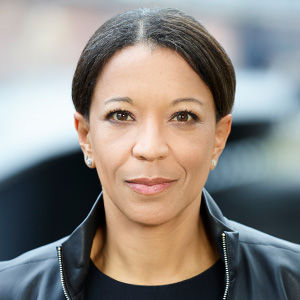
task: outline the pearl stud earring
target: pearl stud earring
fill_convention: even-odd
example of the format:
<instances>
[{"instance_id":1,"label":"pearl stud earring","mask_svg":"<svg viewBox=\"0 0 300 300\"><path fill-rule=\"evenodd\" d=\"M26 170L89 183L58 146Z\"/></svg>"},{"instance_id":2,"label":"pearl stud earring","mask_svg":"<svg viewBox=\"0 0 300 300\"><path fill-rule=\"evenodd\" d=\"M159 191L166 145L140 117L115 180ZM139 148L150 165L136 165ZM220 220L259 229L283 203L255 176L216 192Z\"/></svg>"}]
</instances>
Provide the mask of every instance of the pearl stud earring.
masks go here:
<instances>
[{"instance_id":1,"label":"pearl stud earring","mask_svg":"<svg viewBox=\"0 0 300 300\"><path fill-rule=\"evenodd\" d=\"M89 159L87 155L85 159L87 165L90 167L92 166L93 162L93 161L90 157Z\"/></svg>"},{"instance_id":2,"label":"pearl stud earring","mask_svg":"<svg viewBox=\"0 0 300 300\"><path fill-rule=\"evenodd\" d=\"M216 160L214 159L212 159L211 164L212 162L212 167L215 168L217 164Z\"/></svg>"}]
</instances>

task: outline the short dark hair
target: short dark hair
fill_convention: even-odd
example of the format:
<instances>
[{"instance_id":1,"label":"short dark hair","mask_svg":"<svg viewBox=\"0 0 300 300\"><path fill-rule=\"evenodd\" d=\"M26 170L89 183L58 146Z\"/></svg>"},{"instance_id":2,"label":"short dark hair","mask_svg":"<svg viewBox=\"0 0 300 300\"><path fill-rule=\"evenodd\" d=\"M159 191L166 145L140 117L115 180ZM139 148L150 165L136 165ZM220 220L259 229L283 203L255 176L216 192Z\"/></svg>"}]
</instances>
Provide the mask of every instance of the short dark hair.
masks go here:
<instances>
[{"instance_id":1,"label":"short dark hair","mask_svg":"<svg viewBox=\"0 0 300 300\"><path fill-rule=\"evenodd\" d=\"M89 121L89 113L92 95L98 76L105 64L114 53L123 48L140 43L148 44L151 47L163 47L172 49L181 55L206 84L211 90L214 100L216 111L216 121L231 112L234 100L236 82L234 69L231 61L220 44L208 32L197 20L179 10L170 8L139 8L122 13L113 17L104 23L93 35L90 39L82 52L73 78L72 89L72 98L76 111L80 112Z\"/></svg>"}]
</instances>

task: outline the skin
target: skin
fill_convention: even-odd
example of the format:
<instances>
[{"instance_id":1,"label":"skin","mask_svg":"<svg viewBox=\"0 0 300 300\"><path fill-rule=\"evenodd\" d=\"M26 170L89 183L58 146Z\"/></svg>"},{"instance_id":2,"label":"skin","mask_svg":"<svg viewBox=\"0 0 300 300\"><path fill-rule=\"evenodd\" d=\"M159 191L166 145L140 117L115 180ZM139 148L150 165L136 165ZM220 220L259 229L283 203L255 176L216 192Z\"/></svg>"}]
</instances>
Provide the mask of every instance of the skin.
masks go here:
<instances>
[{"instance_id":1,"label":"skin","mask_svg":"<svg viewBox=\"0 0 300 300\"><path fill-rule=\"evenodd\" d=\"M147 285L169 284L189 278L204 271L214 264L219 257L214 244L209 238L199 211L201 202L201 193L209 173L213 168L212 159L218 160L230 132L232 118L229 114L216 123L214 101L210 90L183 58L171 49L163 48L152 49L146 45L138 44L118 51L106 64L98 78L92 98L89 123L79 112L74 113L75 125L82 150L88 157L92 159L102 185L107 227L98 229L95 235L91 252L91 259L100 270L112 278L127 283ZM136 177L161 177L175 180L166 190L153 195L143 195L131 189L125 181ZM117 97L128 97L131 101L112 101ZM194 98L201 102L187 100L173 101L180 98ZM125 113L112 113L108 116L111 110L125 110Z\"/></svg>"}]
</instances>

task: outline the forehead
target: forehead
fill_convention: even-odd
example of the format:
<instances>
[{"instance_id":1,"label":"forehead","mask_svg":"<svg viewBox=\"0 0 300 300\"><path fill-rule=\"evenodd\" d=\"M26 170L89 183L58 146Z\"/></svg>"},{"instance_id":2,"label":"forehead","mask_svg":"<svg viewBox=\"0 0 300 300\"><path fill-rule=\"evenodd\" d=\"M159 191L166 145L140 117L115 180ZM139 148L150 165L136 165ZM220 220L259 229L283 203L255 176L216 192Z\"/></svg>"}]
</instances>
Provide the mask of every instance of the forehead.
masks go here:
<instances>
[{"instance_id":1,"label":"forehead","mask_svg":"<svg viewBox=\"0 0 300 300\"><path fill-rule=\"evenodd\" d=\"M212 95L209 89L199 76L185 60L177 53L173 49L157 47L153 49L143 44L139 44L122 49L115 53L106 64L99 75L95 88L93 97L97 100L104 100L111 97L127 97L139 99L151 98L171 100L181 97L199 97L204 101L213 101Z\"/></svg>"}]
</instances>

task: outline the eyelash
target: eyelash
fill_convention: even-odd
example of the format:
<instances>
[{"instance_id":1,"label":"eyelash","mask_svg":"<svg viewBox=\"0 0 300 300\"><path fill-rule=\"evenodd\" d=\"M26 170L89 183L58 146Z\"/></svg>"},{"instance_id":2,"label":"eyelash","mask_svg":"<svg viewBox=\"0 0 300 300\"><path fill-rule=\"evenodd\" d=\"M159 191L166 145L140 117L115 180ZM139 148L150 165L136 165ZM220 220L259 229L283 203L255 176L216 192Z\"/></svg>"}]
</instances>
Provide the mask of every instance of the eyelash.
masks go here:
<instances>
[{"instance_id":1,"label":"eyelash","mask_svg":"<svg viewBox=\"0 0 300 300\"><path fill-rule=\"evenodd\" d=\"M129 115L133 120L134 118L133 116L129 111L125 110L119 109L115 109L109 112L105 115L105 120L111 120L111 118L115 113L120 112L118 113L123 113ZM121 122L123 121L117 120L113 120L111 121Z\"/></svg>"},{"instance_id":2,"label":"eyelash","mask_svg":"<svg viewBox=\"0 0 300 300\"><path fill-rule=\"evenodd\" d=\"M196 122L199 121L199 117L194 113L192 111L185 109L187 110L184 110L177 112L174 114L173 114L171 119L172 119L177 116L178 116L183 113L185 113L189 114L192 118L193 119L192 122ZM191 122L189 121L188 121L189 123ZM183 123L185 123L184 121Z\"/></svg>"},{"instance_id":3,"label":"eyelash","mask_svg":"<svg viewBox=\"0 0 300 300\"><path fill-rule=\"evenodd\" d=\"M114 114L117 113L123 113L131 117L134 121L134 118L132 114L129 111L121 109L114 109L106 114L105 116L105 120L111 120L117 122L125 122L126 120L125 121L117 120L113 120L111 119ZM180 122L180 121L177 122L182 123L193 123L199 121L199 117L194 113L191 111L186 109L175 113L172 115L171 120L176 117L183 113L185 113L189 114L192 118L194 120L183 122L185 121Z\"/></svg>"}]
</instances>

